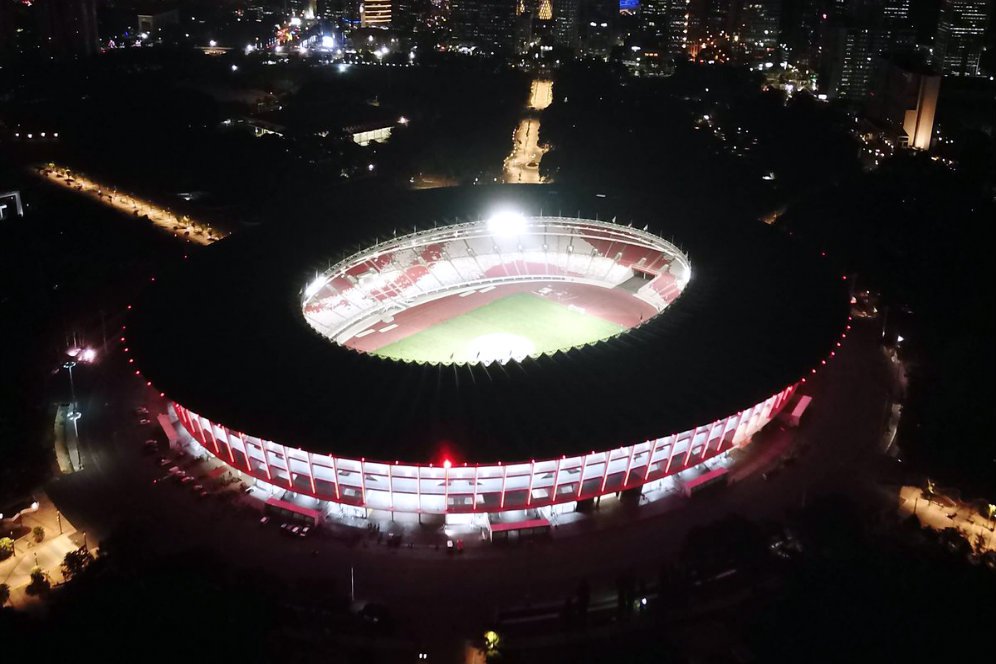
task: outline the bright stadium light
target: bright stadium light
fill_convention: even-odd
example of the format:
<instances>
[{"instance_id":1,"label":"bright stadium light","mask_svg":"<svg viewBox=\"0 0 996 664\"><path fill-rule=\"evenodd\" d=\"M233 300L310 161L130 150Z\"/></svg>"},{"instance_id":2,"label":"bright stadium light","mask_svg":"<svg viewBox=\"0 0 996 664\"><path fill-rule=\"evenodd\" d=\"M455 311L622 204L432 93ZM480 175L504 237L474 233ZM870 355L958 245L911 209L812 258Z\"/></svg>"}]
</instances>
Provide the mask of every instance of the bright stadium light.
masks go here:
<instances>
[{"instance_id":1,"label":"bright stadium light","mask_svg":"<svg viewBox=\"0 0 996 664\"><path fill-rule=\"evenodd\" d=\"M466 351L468 361L484 364L490 364L494 362L504 364L510 361L521 361L536 352L535 344L528 338L518 335L506 333L492 333L476 337L469 344Z\"/></svg>"},{"instance_id":2,"label":"bright stadium light","mask_svg":"<svg viewBox=\"0 0 996 664\"><path fill-rule=\"evenodd\" d=\"M487 221L488 230L494 234L501 236L513 236L522 234L526 230L527 220L525 216L520 213L508 210L496 212Z\"/></svg>"},{"instance_id":3,"label":"bright stadium light","mask_svg":"<svg viewBox=\"0 0 996 664\"><path fill-rule=\"evenodd\" d=\"M307 286L304 292L306 298L310 298L322 288L326 282L324 275L319 275Z\"/></svg>"}]
</instances>

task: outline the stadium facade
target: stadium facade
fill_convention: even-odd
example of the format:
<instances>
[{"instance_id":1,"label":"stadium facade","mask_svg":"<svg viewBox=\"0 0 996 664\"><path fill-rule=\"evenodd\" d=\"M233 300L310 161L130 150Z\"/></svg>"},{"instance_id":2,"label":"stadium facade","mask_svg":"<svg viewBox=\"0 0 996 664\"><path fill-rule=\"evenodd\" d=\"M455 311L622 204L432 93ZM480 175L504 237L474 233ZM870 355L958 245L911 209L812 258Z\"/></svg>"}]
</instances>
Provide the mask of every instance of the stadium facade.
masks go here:
<instances>
[{"instance_id":1,"label":"stadium facade","mask_svg":"<svg viewBox=\"0 0 996 664\"><path fill-rule=\"evenodd\" d=\"M647 230L596 218L614 202L535 188L504 187L419 195L400 207L427 229L371 243L309 275L301 266L349 243L325 227L282 243L273 236L226 240L148 289L129 320L129 342L138 371L169 399L171 415L194 444L269 489L324 504L371 510L456 515L567 506L609 494L645 491L680 473L694 473L748 441L787 405L801 385L832 358L847 332L846 288L824 261L801 258L802 249L771 232L693 232L692 252ZM411 309L473 292L532 282L584 284L644 301L656 313L613 337L533 356L496 353L473 361L400 362L355 349L351 341ZM541 214L552 202L580 212L571 216ZM364 215L396 220L397 210L373 206ZM444 212L458 215L443 223Z\"/></svg>"}]
</instances>

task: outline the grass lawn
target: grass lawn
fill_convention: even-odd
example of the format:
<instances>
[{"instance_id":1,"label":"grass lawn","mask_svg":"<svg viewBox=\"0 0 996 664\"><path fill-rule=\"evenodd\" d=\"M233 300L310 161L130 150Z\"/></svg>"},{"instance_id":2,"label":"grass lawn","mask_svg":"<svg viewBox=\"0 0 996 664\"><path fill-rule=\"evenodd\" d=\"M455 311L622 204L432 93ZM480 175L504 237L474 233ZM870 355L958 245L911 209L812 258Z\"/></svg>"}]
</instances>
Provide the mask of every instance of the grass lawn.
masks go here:
<instances>
[{"instance_id":1,"label":"grass lawn","mask_svg":"<svg viewBox=\"0 0 996 664\"><path fill-rule=\"evenodd\" d=\"M401 360L439 362L466 362L504 360L511 356L516 359L580 345L614 335L625 328L614 323L575 311L566 306L530 293L515 293L438 324L377 350L376 354Z\"/></svg>"}]
</instances>

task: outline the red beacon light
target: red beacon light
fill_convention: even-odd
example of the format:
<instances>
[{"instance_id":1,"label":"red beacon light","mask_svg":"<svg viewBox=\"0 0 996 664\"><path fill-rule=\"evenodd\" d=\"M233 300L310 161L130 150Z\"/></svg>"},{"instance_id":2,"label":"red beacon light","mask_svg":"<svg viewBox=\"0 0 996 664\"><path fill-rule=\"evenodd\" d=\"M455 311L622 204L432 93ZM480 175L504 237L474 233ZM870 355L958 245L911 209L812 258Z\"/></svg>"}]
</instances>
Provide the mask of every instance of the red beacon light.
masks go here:
<instances>
[{"instance_id":1,"label":"red beacon light","mask_svg":"<svg viewBox=\"0 0 996 664\"><path fill-rule=\"evenodd\" d=\"M448 459L444 459L443 464L444 469L450 469L452 466L452 462Z\"/></svg>"}]
</instances>

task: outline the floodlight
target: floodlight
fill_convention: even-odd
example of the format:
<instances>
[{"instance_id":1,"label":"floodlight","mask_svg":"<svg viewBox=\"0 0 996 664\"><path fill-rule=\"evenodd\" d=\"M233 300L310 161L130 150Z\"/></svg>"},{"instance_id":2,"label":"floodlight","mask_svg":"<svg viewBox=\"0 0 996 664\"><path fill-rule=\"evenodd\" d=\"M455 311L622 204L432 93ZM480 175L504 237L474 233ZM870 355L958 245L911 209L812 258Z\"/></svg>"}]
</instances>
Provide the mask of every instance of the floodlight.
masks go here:
<instances>
[{"instance_id":1,"label":"floodlight","mask_svg":"<svg viewBox=\"0 0 996 664\"><path fill-rule=\"evenodd\" d=\"M304 292L306 298L310 298L320 290L325 285L326 281L325 277L323 275L319 275L307 286Z\"/></svg>"},{"instance_id":2,"label":"floodlight","mask_svg":"<svg viewBox=\"0 0 996 664\"><path fill-rule=\"evenodd\" d=\"M526 231L527 219L520 213L509 210L505 210L494 213L487 221L487 226L489 231L500 236L513 236L521 234Z\"/></svg>"}]
</instances>

